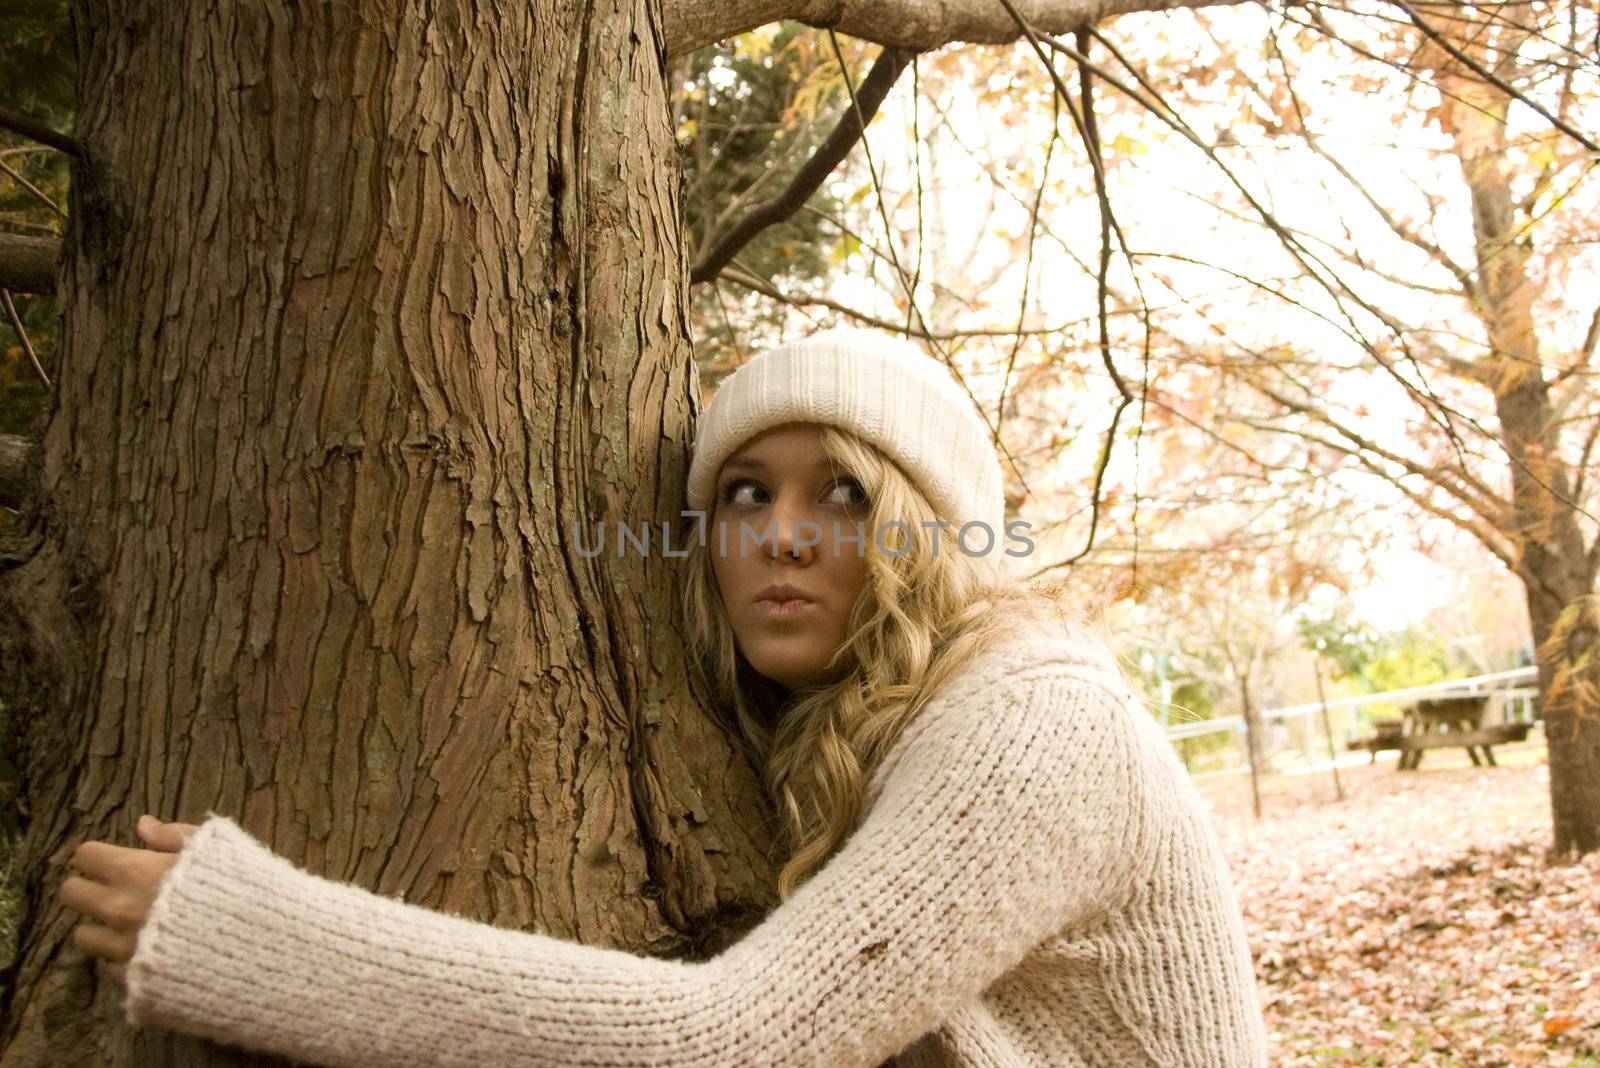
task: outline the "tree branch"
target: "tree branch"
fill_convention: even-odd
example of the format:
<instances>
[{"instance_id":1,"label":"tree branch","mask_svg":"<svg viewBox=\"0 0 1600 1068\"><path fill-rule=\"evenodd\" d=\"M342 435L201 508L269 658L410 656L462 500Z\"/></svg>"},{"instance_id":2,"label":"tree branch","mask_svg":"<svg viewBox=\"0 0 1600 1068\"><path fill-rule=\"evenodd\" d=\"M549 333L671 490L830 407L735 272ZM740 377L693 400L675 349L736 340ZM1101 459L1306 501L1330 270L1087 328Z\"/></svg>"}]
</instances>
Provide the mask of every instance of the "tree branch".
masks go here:
<instances>
[{"instance_id":1,"label":"tree branch","mask_svg":"<svg viewBox=\"0 0 1600 1068\"><path fill-rule=\"evenodd\" d=\"M1552 388L1559 385L1568 378L1581 374L1593 358L1600 339L1600 306L1593 313L1577 358L1572 365L1556 374L1551 382Z\"/></svg>"},{"instance_id":2,"label":"tree branch","mask_svg":"<svg viewBox=\"0 0 1600 1068\"><path fill-rule=\"evenodd\" d=\"M1222 173L1255 213L1257 218L1277 239L1287 253L1299 264L1308 279L1324 289L1350 328L1348 336L1361 339L1359 343L1382 369L1416 399L1425 417L1439 427L1459 455L1465 451L1450 418L1458 418L1482 431L1475 421L1449 406L1433 391L1403 332L1394 339L1417 373L1417 384L1406 379L1394 361L1386 357L1376 343L1366 340L1343 298L1347 296L1361 308L1383 321L1386 314L1358 294L1343 278L1284 226L1250 189L1209 143L1161 96L1147 76L1104 36L1090 29L1089 34L1102 43L1139 84L1142 94L1097 66L1079 50L1051 37L1045 40L1054 48L1068 55L1132 99L1145 106L1148 112L1195 145Z\"/></svg>"},{"instance_id":3,"label":"tree branch","mask_svg":"<svg viewBox=\"0 0 1600 1068\"><path fill-rule=\"evenodd\" d=\"M782 193L755 206L727 230L713 239L691 270L690 283L695 284L710 280L762 231L796 213L854 147L911 57L911 53L887 48L881 52L857 94L858 106L847 111L824 142L800 169Z\"/></svg>"},{"instance_id":4,"label":"tree branch","mask_svg":"<svg viewBox=\"0 0 1600 1068\"><path fill-rule=\"evenodd\" d=\"M10 291L0 286L0 303L15 334L36 376L47 391L52 390L52 384L37 356L21 319L14 304Z\"/></svg>"},{"instance_id":5,"label":"tree branch","mask_svg":"<svg viewBox=\"0 0 1600 1068\"><path fill-rule=\"evenodd\" d=\"M1394 487L1414 505L1425 512L1448 522L1474 537L1510 570L1515 574L1519 553L1515 541L1495 526L1493 522L1474 516L1464 516L1453 510L1443 507L1410 487L1397 475L1376 462L1358 446L1352 446L1305 431L1264 423L1250 422L1253 426L1264 431L1291 435L1351 457L1373 474ZM1419 476L1431 486L1448 489L1444 484L1424 474Z\"/></svg>"},{"instance_id":6,"label":"tree branch","mask_svg":"<svg viewBox=\"0 0 1600 1068\"><path fill-rule=\"evenodd\" d=\"M1386 448L1349 427L1320 407L1308 401L1298 401L1262 382L1247 379L1247 384L1287 410L1308 418L1326 427L1350 443L1354 447L1341 449L1364 463L1369 452L1436 486L1469 509L1488 526L1497 529L1505 522L1510 506L1489 487L1463 468L1455 470L1428 467ZM1303 432L1281 427L1264 426L1260 429L1308 436ZM1315 441L1335 447L1325 439L1317 437ZM1397 478L1389 476L1391 483L1399 485Z\"/></svg>"},{"instance_id":7,"label":"tree branch","mask_svg":"<svg viewBox=\"0 0 1600 1068\"><path fill-rule=\"evenodd\" d=\"M1422 33L1474 73L1505 93L1509 98L1519 101L1538 113L1555 127L1575 140L1591 153L1600 153L1600 146L1527 95L1518 91L1494 73L1468 56L1430 26L1403 0L1390 0L1400 8Z\"/></svg>"},{"instance_id":8,"label":"tree branch","mask_svg":"<svg viewBox=\"0 0 1600 1068\"><path fill-rule=\"evenodd\" d=\"M0 127L11 131L29 139L48 146L76 158L82 158L84 154L83 146L73 138L61 133L25 116L5 108L0 108Z\"/></svg>"},{"instance_id":9,"label":"tree branch","mask_svg":"<svg viewBox=\"0 0 1600 1068\"><path fill-rule=\"evenodd\" d=\"M1597 440L1600 436L1600 412L1591 417L1590 427L1579 454L1573 490L1573 500L1581 504L1587 487L1586 481L1589 470L1589 460Z\"/></svg>"},{"instance_id":10,"label":"tree branch","mask_svg":"<svg viewBox=\"0 0 1600 1068\"><path fill-rule=\"evenodd\" d=\"M823 27L893 48L923 53L951 43L1006 44L1022 37L1014 19L1002 7L977 0L933 3L928 0L726 0L712 5L700 0L664 0L665 44L669 60L743 32L782 19L794 19L814 27ZM1020 7L1027 24L1047 34L1066 33L1125 13L1239 4L1241 0L1084 0L1031 0Z\"/></svg>"},{"instance_id":11,"label":"tree branch","mask_svg":"<svg viewBox=\"0 0 1600 1068\"><path fill-rule=\"evenodd\" d=\"M0 288L31 294L51 294L55 285L56 262L61 248L60 239L32 237L8 233L0 233Z\"/></svg>"},{"instance_id":12,"label":"tree branch","mask_svg":"<svg viewBox=\"0 0 1600 1068\"><path fill-rule=\"evenodd\" d=\"M27 179L27 177L0 158L0 170L19 184L31 195L47 206L58 216L62 218L66 218L66 212L47 194Z\"/></svg>"}]
</instances>

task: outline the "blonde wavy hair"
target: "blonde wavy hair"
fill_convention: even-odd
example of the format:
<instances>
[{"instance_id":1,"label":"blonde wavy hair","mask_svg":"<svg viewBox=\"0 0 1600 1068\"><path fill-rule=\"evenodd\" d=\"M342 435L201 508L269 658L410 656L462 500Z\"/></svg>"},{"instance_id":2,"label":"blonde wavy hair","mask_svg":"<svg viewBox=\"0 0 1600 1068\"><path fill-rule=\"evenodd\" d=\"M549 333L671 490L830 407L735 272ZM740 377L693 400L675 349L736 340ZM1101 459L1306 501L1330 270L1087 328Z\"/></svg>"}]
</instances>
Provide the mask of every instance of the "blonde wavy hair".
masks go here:
<instances>
[{"instance_id":1,"label":"blonde wavy hair","mask_svg":"<svg viewBox=\"0 0 1600 1068\"><path fill-rule=\"evenodd\" d=\"M714 576L709 538L691 538L681 590L689 640L718 709L751 751L782 822L778 844L787 854L776 888L783 901L830 857L861 819L865 786L876 765L935 692L970 660L1006 634L1019 616L1036 618L1050 611L1071 622L1062 584L1035 585L987 577L977 559L959 550L947 528L934 553L934 531L923 525L940 518L926 498L895 463L874 446L846 430L821 425L824 449L834 464L856 478L868 496L866 531L883 531L884 552L867 549L868 578L849 618L847 636L828 667L849 664L849 671L832 684L788 693L755 672L737 649ZM995 552L1004 551L1003 532L996 531ZM883 528L896 519L908 527Z\"/></svg>"}]
</instances>

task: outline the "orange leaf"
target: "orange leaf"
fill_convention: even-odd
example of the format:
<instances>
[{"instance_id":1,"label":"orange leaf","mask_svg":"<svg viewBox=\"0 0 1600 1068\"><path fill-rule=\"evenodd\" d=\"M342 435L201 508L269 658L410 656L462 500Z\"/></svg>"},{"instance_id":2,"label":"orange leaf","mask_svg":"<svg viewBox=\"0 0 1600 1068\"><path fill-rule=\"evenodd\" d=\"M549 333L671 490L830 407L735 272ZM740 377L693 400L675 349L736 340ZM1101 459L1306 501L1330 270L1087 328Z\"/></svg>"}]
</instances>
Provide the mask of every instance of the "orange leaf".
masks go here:
<instances>
[{"instance_id":1,"label":"orange leaf","mask_svg":"<svg viewBox=\"0 0 1600 1068\"><path fill-rule=\"evenodd\" d=\"M1557 1014L1546 1017L1543 1022L1543 1030L1547 1036L1557 1036L1580 1026L1581 1022L1578 1018L1565 1014Z\"/></svg>"}]
</instances>

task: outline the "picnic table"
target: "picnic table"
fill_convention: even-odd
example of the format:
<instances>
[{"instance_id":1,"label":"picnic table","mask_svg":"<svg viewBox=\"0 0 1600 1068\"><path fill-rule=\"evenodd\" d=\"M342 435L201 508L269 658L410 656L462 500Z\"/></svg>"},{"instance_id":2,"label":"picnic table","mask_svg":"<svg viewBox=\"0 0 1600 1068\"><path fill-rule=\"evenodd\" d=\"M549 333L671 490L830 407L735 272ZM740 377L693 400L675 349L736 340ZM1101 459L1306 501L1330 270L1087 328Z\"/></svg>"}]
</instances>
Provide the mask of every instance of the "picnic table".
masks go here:
<instances>
[{"instance_id":1,"label":"picnic table","mask_svg":"<svg viewBox=\"0 0 1600 1068\"><path fill-rule=\"evenodd\" d=\"M1375 725L1375 734L1351 744L1351 748L1369 749L1375 762L1378 750L1394 749L1400 752L1399 770L1417 770L1427 749L1460 746L1466 749L1475 766L1497 766L1490 746L1525 740L1530 726L1525 723L1506 723L1484 726L1483 719L1489 697L1487 693L1419 699L1406 707L1402 721L1381 721ZM1483 761L1479 760L1478 749L1483 753Z\"/></svg>"}]
</instances>

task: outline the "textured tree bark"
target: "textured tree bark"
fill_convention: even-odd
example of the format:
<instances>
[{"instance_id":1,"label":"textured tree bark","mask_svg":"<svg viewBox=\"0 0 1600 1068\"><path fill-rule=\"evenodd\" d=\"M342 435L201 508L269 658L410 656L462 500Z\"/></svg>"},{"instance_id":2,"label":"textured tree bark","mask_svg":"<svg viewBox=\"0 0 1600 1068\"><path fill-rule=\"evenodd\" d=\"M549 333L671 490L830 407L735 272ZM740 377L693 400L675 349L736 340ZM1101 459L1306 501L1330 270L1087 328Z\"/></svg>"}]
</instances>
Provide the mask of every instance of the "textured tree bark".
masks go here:
<instances>
[{"instance_id":1,"label":"textured tree bark","mask_svg":"<svg viewBox=\"0 0 1600 1068\"><path fill-rule=\"evenodd\" d=\"M1504 118L1511 102L1504 92L1476 78L1448 74L1444 113L1472 200L1476 249L1478 309L1492 352L1479 377L1493 389L1502 442L1510 459L1511 500L1508 531L1519 548L1517 574L1523 581L1537 655L1540 702L1549 752L1554 857L1573 858L1600 848L1600 611L1595 590L1595 575L1578 522L1571 467L1563 458L1559 421L1554 417L1549 384L1543 373L1533 308L1535 287L1526 270L1531 250L1518 219Z\"/></svg>"},{"instance_id":2,"label":"textured tree bark","mask_svg":"<svg viewBox=\"0 0 1600 1068\"><path fill-rule=\"evenodd\" d=\"M840 32L890 47L912 51L930 51L954 42L1005 44L1023 37L1006 6L986 0L724 0L709 4L699 0L663 0L666 44L669 56L676 58L717 41L781 19L793 19L814 27L831 27ZM1053 34L1065 33L1128 13L1237 4L1243 0L1016 0L1013 6L1036 31Z\"/></svg>"},{"instance_id":3,"label":"textured tree bark","mask_svg":"<svg viewBox=\"0 0 1600 1068\"><path fill-rule=\"evenodd\" d=\"M676 519L697 403L684 314L685 279L657 3L542 0L525 4L140 4L78 0L81 164L62 267L63 334L56 406L43 443L40 506L0 555L0 680L17 723L29 821L20 863L28 878L21 948L9 976L2 1065L241 1063L246 1055L121 1025L119 987L92 974L55 899L65 856L86 837L129 841L139 812L197 822L214 809L313 872L495 924L663 956L705 956L728 942L772 904L766 809L753 770L704 710L676 632L672 561L660 553L580 557L597 524Z\"/></svg>"},{"instance_id":4,"label":"textured tree bark","mask_svg":"<svg viewBox=\"0 0 1600 1068\"><path fill-rule=\"evenodd\" d=\"M0 289L29 293L50 293L53 288L57 258L60 252L60 242L53 238L8 234L0 234Z\"/></svg>"},{"instance_id":5,"label":"textured tree bark","mask_svg":"<svg viewBox=\"0 0 1600 1068\"><path fill-rule=\"evenodd\" d=\"M34 451L33 444L28 439L13 435L0 434L0 506L15 509L23 508L33 489L34 477L32 458Z\"/></svg>"}]
</instances>

